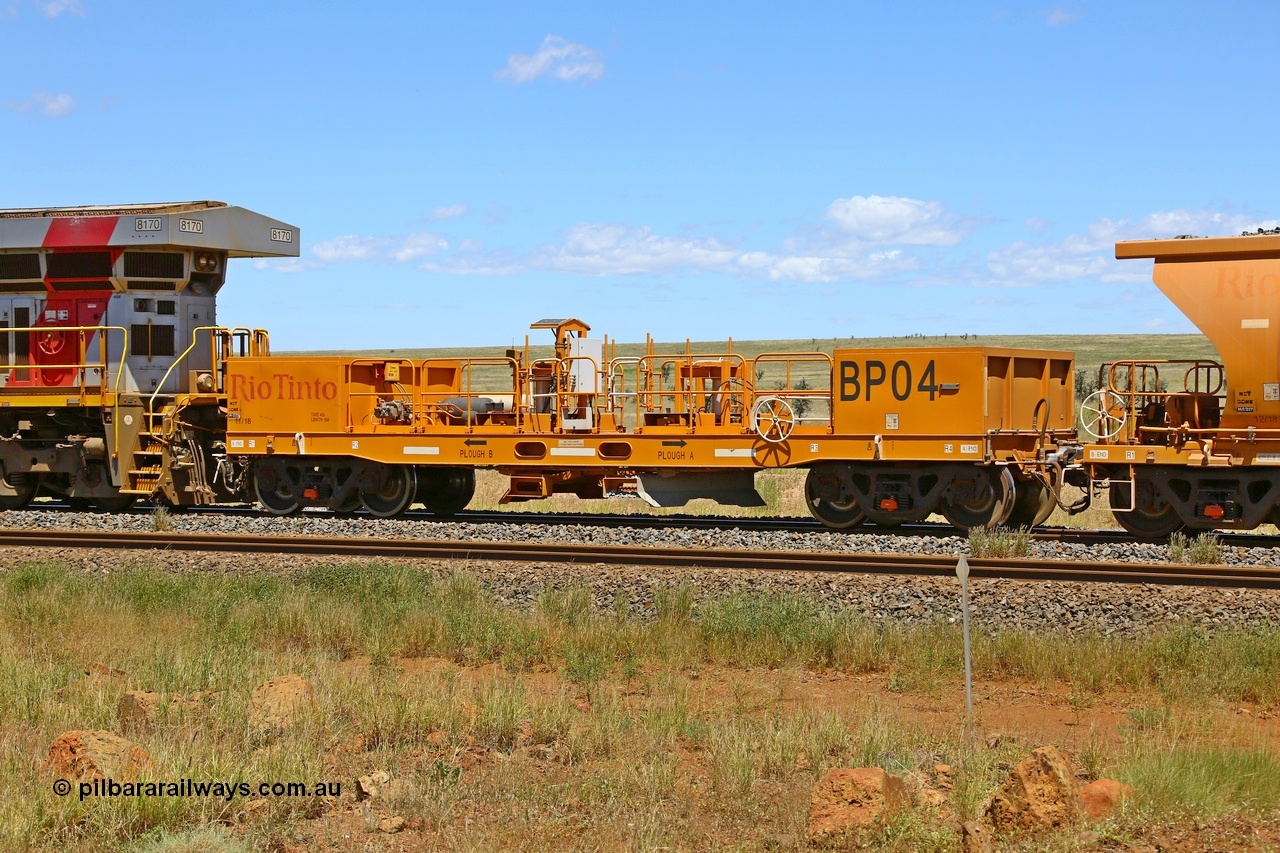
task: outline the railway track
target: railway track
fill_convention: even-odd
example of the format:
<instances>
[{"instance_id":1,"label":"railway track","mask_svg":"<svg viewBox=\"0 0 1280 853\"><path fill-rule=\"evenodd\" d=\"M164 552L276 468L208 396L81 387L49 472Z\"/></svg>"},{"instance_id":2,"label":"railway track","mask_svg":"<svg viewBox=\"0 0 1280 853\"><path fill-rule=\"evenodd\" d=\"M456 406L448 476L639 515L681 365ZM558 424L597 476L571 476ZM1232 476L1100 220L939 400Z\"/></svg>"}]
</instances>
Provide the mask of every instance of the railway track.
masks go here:
<instances>
[{"instance_id":1,"label":"railway track","mask_svg":"<svg viewBox=\"0 0 1280 853\"><path fill-rule=\"evenodd\" d=\"M419 510L402 514L402 519L467 524L503 524L546 527L561 525L643 529L666 528L682 528L706 530L743 530L766 532L834 533L813 518L697 516L683 514L661 515L637 515L618 513L515 512L509 511L464 511L454 516L444 518ZM1115 544L1133 541L1133 537L1121 530L1062 528L1038 528L1029 534L1033 540L1088 544ZM964 535L950 524L925 522L889 527L879 527L868 523L848 533L892 536L944 538ZM1223 545L1251 548L1280 548L1280 535L1226 532L1220 531L1215 534ZM192 507L182 511L186 514L195 515L205 514L256 517L269 517L268 513L255 507L237 506ZM64 503L53 501L32 504L33 509L73 511ZM154 507L143 505L129 510L129 514L144 515L154 512ZM336 513L320 510L305 514L332 517ZM356 518L373 518L357 513Z\"/></svg>"},{"instance_id":2,"label":"railway track","mask_svg":"<svg viewBox=\"0 0 1280 853\"><path fill-rule=\"evenodd\" d=\"M481 560L745 570L880 574L906 576L945 576L955 573L957 559L950 556L863 554L799 551L755 551L724 549L690 549L491 541L441 541L140 532L127 532L0 529L0 547L124 549L283 554L341 557ZM1280 588L1280 569L1229 566L1117 563L983 558L969 560L970 577L1039 581L1063 581L1275 589Z\"/></svg>"}]
</instances>

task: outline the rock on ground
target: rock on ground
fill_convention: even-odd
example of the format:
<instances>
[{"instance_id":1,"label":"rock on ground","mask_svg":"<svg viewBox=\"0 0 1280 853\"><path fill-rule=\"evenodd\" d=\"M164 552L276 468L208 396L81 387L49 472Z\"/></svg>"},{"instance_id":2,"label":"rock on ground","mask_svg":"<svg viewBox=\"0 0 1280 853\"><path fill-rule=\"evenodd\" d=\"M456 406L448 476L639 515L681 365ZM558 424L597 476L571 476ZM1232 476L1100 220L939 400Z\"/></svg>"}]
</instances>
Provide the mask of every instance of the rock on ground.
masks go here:
<instances>
[{"instance_id":1,"label":"rock on ground","mask_svg":"<svg viewBox=\"0 0 1280 853\"><path fill-rule=\"evenodd\" d=\"M1085 811L1093 818L1105 817L1113 811L1124 801L1130 798L1133 793L1133 788L1120 782L1108 779L1099 779L1085 786L1080 792L1080 798Z\"/></svg>"},{"instance_id":2,"label":"rock on ground","mask_svg":"<svg viewBox=\"0 0 1280 853\"><path fill-rule=\"evenodd\" d=\"M1066 827L1081 819L1081 805L1074 786L1072 775L1064 758L1054 746L1045 746L1037 749L1015 767L1008 778L995 792L986 812L986 818L997 832L1001 835Z\"/></svg>"},{"instance_id":3,"label":"rock on ground","mask_svg":"<svg viewBox=\"0 0 1280 853\"><path fill-rule=\"evenodd\" d=\"M110 779L125 781L136 779L141 768L150 762L150 756L141 746L111 732L94 730L77 730L63 733L50 745L49 754L42 767L43 772L61 779L71 780Z\"/></svg>"},{"instance_id":4,"label":"rock on ground","mask_svg":"<svg viewBox=\"0 0 1280 853\"><path fill-rule=\"evenodd\" d=\"M123 730L151 731L160 719L162 707L177 708L182 714L203 710L211 698L215 695L213 691L201 691L189 696L177 694L166 694L152 691L130 690L123 694L118 705L118 718Z\"/></svg>"},{"instance_id":5,"label":"rock on ground","mask_svg":"<svg viewBox=\"0 0 1280 853\"><path fill-rule=\"evenodd\" d=\"M307 680L296 674L290 674L273 679L259 686L252 694L248 710L249 721L252 726L263 732L288 729L295 724L300 714L314 705L314 690Z\"/></svg>"},{"instance_id":6,"label":"rock on ground","mask_svg":"<svg viewBox=\"0 0 1280 853\"><path fill-rule=\"evenodd\" d=\"M876 824L900 809L908 808L910 804L905 784L902 779L879 768L834 769L816 783L813 789L807 835L811 841L824 842L845 831L856 830Z\"/></svg>"}]
</instances>

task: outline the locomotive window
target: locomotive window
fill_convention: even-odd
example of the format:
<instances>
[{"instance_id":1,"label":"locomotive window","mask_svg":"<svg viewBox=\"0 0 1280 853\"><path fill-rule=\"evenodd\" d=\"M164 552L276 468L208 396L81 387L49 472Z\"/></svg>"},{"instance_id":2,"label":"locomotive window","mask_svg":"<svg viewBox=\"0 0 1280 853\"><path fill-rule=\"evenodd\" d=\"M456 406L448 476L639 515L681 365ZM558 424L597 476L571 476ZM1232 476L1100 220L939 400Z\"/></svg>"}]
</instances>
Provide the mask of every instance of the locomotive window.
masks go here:
<instances>
[{"instance_id":1,"label":"locomotive window","mask_svg":"<svg viewBox=\"0 0 1280 853\"><path fill-rule=\"evenodd\" d=\"M160 315L176 315L176 302L173 300L157 300L156 305L156 313Z\"/></svg>"},{"instance_id":2,"label":"locomotive window","mask_svg":"<svg viewBox=\"0 0 1280 853\"><path fill-rule=\"evenodd\" d=\"M175 327L171 325L141 324L132 324L130 330L130 355L135 356L144 356L149 358L175 355Z\"/></svg>"},{"instance_id":3,"label":"locomotive window","mask_svg":"<svg viewBox=\"0 0 1280 853\"><path fill-rule=\"evenodd\" d=\"M134 298L134 312L149 313L153 311L153 305L152 300L143 298Z\"/></svg>"}]
</instances>

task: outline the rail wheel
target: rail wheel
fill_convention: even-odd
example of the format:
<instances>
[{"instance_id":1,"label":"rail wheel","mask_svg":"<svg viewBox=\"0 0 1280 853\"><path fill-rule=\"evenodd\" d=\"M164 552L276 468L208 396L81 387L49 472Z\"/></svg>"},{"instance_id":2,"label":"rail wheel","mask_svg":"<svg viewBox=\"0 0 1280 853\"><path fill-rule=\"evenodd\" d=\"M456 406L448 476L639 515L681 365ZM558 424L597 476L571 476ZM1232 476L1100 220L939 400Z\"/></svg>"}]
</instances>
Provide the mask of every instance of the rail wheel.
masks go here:
<instances>
[{"instance_id":1,"label":"rail wheel","mask_svg":"<svg viewBox=\"0 0 1280 853\"><path fill-rule=\"evenodd\" d=\"M1005 519L999 517L1006 503L1003 484L984 470L975 468L971 477L957 478L951 483L949 496L944 499L941 505L941 514L953 525L964 530L993 526L1003 523Z\"/></svg>"},{"instance_id":2,"label":"rail wheel","mask_svg":"<svg viewBox=\"0 0 1280 853\"><path fill-rule=\"evenodd\" d=\"M444 516L452 516L466 508L474 495L475 487L475 474L473 470L462 468L436 468L422 467L417 470L417 491L416 500L424 505L428 511L435 515Z\"/></svg>"},{"instance_id":3,"label":"rail wheel","mask_svg":"<svg viewBox=\"0 0 1280 853\"><path fill-rule=\"evenodd\" d=\"M1029 529L1043 524L1053 512L1056 502L1052 493L1041 481L1033 477L1021 477L1016 479L1016 485L1013 508L1005 522L1008 527Z\"/></svg>"},{"instance_id":4,"label":"rail wheel","mask_svg":"<svg viewBox=\"0 0 1280 853\"><path fill-rule=\"evenodd\" d=\"M36 495L40 484L39 475L15 475L13 483L6 477L0 477L0 510L14 510L26 507Z\"/></svg>"},{"instance_id":5,"label":"rail wheel","mask_svg":"<svg viewBox=\"0 0 1280 853\"><path fill-rule=\"evenodd\" d=\"M375 517L391 517L401 513L411 505L417 492L417 481L415 471L411 466L389 465L372 469L362 477L360 495L364 507Z\"/></svg>"},{"instance_id":6,"label":"rail wheel","mask_svg":"<svg viewBox=\"0 0 1280 853\"><path fill-rule=\"evenodd\" d=\"M354 491L340 504L333 507L334 512L344 515L350 515L356 512L362 505L361 497L358 492Z\"/></svg>"},{"instance_id":7,"label":"rail wheel","mask_svg":"<svg viewBox=\"0 0 1280 853\"><path fill-rule=\"evenodd\" d=\"M812 468L806 477L805 486L806 500L811 514L826 527L835 530L847 530L858 526L866 519L866 512L859 507L855 498L851 496L845 502L822 499L815 494L814 473Z\"/></svg>"},{"instance_id":8,"label":"rail wheel","mask_svg":"<svg viewBox=\"0 0 1280 853\"><path fill-rule=\"evenodd\" d=\"M257 500L269 513L279 516L291 515L301 510L296 484L289 478L284 466L275 464L266 464L258 467L254 473L254 489Z\"/></svg>"},{"instance_id":9,"label":"rail wheel","mask_svg":"<svg viewBox=\"0 0 1280 853\"><path fill-rule=\"evenodd\" d=\"M1133 536L1141 540L1152 541L1162 540L1184 528L1185 524L1172 505L1160 501L1154 488L1149 483L1139 482L1135 485L1136 506L1130 511L1113 511L1113 515L1119 525ZM1112 484L1110 494L1112 506L1128 504L1128 491L1124 484Z\"/></svg>"}]
</instances>

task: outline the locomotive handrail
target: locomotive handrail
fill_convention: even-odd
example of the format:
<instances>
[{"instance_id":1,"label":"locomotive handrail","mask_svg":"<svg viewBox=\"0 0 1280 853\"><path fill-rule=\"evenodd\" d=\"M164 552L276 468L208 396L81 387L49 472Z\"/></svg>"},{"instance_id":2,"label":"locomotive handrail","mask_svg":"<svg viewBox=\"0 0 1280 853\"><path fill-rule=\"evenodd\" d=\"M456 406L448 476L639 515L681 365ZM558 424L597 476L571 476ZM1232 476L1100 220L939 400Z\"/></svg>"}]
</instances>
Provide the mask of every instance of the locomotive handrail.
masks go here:
<instances>
[{"instance_id":1,"label":"locomotive handrail","mask_svg":"<svg viewBox=\"0 0 1280 853\"><path fill-rule=\"evenodd\" d=\"M119 386L124 373L129 346L129 331L126 327L111 325L90 326L57 326L5 327L2 332L45 332L53 330L77 333L80 362L76 363L42 365L34 363L9 366L9 370L26 370L46 368L81 371L78 387L81 402L87 396L85 372L91 367L102 369L104 386L110 373L107 362L108 352L105 332L118 330L122 335L121 351L111 393L118 400ZM101 334L100 356L98 362L91 365L87 360L88 349L85 332L97 332ZM119 423L117 418L113 418L114 443L113 449L118 455Z\"/></svg>"},{"instance_id":2,"label":"locomotive handrail","mask_svg":"<svg viewBox=\"0 0 1280 853\"><path fill-rule=\"evenodd\" d=\"M164 387L165 383L175 368L195 349L200 332L211 332L211 345L216 333L224 329L226 327L214 326L201 326L192 329L192 342L182 353L175 357L163 375L156 388L152 393L148 401L148 411L153 413L155 400Z\"/></svg>"}]
</instances>

